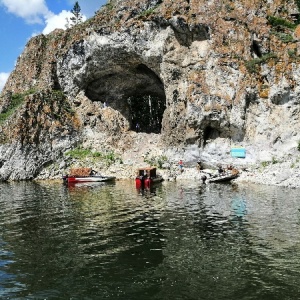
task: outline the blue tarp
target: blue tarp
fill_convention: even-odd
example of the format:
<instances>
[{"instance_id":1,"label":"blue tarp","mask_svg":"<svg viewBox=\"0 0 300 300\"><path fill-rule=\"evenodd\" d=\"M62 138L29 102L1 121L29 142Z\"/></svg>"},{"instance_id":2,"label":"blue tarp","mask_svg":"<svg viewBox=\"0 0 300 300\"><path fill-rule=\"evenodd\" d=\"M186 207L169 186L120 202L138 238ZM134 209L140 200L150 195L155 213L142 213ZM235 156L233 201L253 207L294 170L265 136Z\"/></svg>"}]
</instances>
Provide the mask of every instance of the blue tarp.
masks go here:
<instances>
[{"instance_id":1,"label":"blue tarp","mask_svg":"<svg viewBox=\"0 0 300 300\"><path fill-rule=\"evenodd\" d=\"M232 157L245 158L246 156L246 149L244 148L232 148L231 151L231 155Z\"/></svg>"}]
</instances>

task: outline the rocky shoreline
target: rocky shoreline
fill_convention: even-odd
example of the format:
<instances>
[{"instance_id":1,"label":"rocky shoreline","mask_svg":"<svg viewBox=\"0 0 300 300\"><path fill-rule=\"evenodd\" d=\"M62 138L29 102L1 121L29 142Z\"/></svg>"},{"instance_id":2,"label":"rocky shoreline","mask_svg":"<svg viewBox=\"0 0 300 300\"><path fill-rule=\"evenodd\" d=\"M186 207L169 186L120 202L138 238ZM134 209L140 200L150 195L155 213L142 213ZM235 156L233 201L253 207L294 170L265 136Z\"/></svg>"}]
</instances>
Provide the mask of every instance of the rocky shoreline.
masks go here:
<instances>
[{"instance_id":1,"label":"rocky shoreline","mask_svg":"<svg viewBox=\"0 0 300 300\"><path fill-rule=\"evenodd\" d=\"M286 162L271 163L267 165L257 164L245 168L239 169L239 176L231 182L238 184L249 184L247 183L280 186L290 188L300 188L300 170L299 165L294 166L292 161L284 161ZM201 176L209 174L217 174L217 169L207 169L199 171L196 166L184 166L183 171L180 171L178 165L174 163L166 166L163 168L157 168L157 172L163 177L165 181L197 181L202 184ZM136 165L128 165L119 163L111 165L109 168L97 168L97 164L93 166L103 175L115 176L117 180L126 180L128 179L133 180L136 175L137 166L149 166L145 163L140 163ZM67 170L60 170L53 176L46 172L41 173L35 180L57 180L61 178L61 176L67 172ZM91 167L92 163L85 162Z\"/></svg>"},{"instance_id":2,"label":"rocky shoreline","mask_svg":"<svg viewBox=\"0 0 300 300\"><path fill-rule=\"evenodd\" d=\"M300 173L299 168L296 169L288 167L290 166L289 162L285 162L263 167L258 166L247 169L241 170L240 169L239 176L230 182L237 184L255 184L277 186L288 188L300 188ZM182 174L178 167L175 165L169 169L158 169L158 174L162 175L165 181L176 181L180 182L195 181L202 184L201 176L207 175L207 172L212 173L217 173L217 169L208 169L199 172L196 167L184 167ZM135 177L136 168L129 166L120 166L115 165L106 170L102 169L100 174L107 175L111 175L115 176L117 180L133 180ZM36 178L37 181L47 181L45 180L57 181L61 179L61 175L50 177L41 175Z\"/></svg>"},{"instance_id":3,"label":"rocky shoreline","mask_svg":"<svg viewBox=\"0 0 300 300\"><path fill-rule=\"evenodd\" d=\"M272 185L293 188L300 188L300 153L297 144L292 144L289 148L281 149L263 147L266 151L261 151L262 146L258 145L254 146L245 144L241 145L247 150L246 158L233 158L230 154L231 142L225 139L215 139L203 147L190 146L185 148L171 147L165 147L162 142L162 136L158 134L137 133L129 130L120 140L119 147L106 149L108 143L102 136L96 134L81 144L80 149L90 154L83 157L75 157L70 154L72 148L61 155L57 155L53 152L48 151L44 158L46 162L52 160L52 163L48 164L41 168L37 166L36 156L30 155L30 159L24 165L24 158L21 153L17 153L12 147L3 151L10 159L1 168L1 181L33 180L39 181L48 180L61 180L62 176L68 174L71 168L82 167L90 167L103 175L114 176L119 180L127 179L134 180L138 168L156 165L158 174L162 175L165 181L179 181L194 180L200 182L203 174L197 168L197 162L201 161L203 168L211 172L217 172L217 165L221 164L224 169L230 165L239 170L239 176L232 182L239 183L248 183ZM179 160L183 160L183 172L180 172L178 164ZM35 175L32 170L40 169Z\"/></svg>"},{"instance_id":4,"label":"rocky shoreline","mask_svg":"<svg viewBox=\"0 0 300 300\"><path fill-rule=\"evenodd\" d=\"M271 164L268 166L263 167L258 165L247 168L239 171L239 176L235 179L231 181L234 183L239 184L248 184L246 183L269 185L276 186L280 186L288 188L300 188L300 172L299 168L291 168L290 162L283 162L276 164ZM217 170L204 170L204 172L200 171L200 172L195 168L185 168L181 175L179 169L175 177L168 177L167 171L162 172L163 176L166 180L174 180L178 181L193 180L201 182L202 175L206 175L208 171L209 173L217 173Z\"/></svg>"}]
</instances>

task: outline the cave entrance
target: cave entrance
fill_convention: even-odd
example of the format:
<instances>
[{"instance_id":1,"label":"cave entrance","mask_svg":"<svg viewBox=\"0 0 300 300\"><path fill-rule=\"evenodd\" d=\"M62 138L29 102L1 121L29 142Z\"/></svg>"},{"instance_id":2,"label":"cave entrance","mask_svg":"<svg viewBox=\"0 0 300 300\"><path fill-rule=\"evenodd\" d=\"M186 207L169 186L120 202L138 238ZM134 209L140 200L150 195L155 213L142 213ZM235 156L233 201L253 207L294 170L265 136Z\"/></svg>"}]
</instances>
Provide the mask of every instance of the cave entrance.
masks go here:
<instances>
[{"instance_id":1,"label":"cave entrance","mask_svg":"<svg viewBox=\"0 0 300 300\"><path fill-rule=\"evenodd\" d=\"M204 131L203 138L203 146L207 146L205 145L207 144L209 140L213 140L219 137L220 137L220 131L217 129L210 126L207 126Z\"/></svg>"},{"instance_id":2,"label":"cave entrance","mask_svg":"<svg viewBox=\"0 0 300 300\"><path fill-rule=\"evenodd\" d=\"M160 133L161 131L163 114L166 107L166 98L163 84L159 76L144 64L132 65L127 61L120 65L109 70L109 74L97 74L94 80L89 82L86 88L85 93L88 98L93 101L99 101L120 112L127 120L130 125L130 129L136 131L150 133ZM136 129L136 124L139 124L139 130Z\"/></svg>"},{"instance_id":3,"label":"cave entrance","mask_svg":"<svg viewBox=\"0 0 300 300\"><path fill-rule=\"evenodd\" d=\"M161 133L161 127L162 119L165 108L165 99L157 95L146 94L140 95L132 96L128 98L128 102L131 119L131 129L136 131L150 133Z\"/></svg>"}]
</instances>

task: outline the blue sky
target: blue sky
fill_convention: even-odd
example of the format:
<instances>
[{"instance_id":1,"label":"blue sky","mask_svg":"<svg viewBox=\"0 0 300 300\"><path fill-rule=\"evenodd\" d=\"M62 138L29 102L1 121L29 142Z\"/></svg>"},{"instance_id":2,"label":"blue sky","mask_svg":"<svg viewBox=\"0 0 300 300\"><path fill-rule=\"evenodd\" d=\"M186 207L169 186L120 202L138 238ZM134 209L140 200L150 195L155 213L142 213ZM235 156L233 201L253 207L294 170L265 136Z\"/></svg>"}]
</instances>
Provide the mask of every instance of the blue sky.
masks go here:
<instances>
[{"instance_id":1,"label":"blue sky","mask_svg":"<svg viewBox=\"0 0 300 300\"><path fill-rule=\"evenodd\" d=\"M26 44L31 37L42 33L46 34L57 28L61 28L65 29L66 18L70 16L70 11L73 7L76 1L70 0L0 0L0 38L1 42L0 53L0 91L1 91L11 71L13 71L17 58L23 51ZM107 3L107 0L79 0L78 2L81 8L81 12L85 18L89 18L93 16L97 10L101 8L101 6Z\"/></svg>"}]
</instances>

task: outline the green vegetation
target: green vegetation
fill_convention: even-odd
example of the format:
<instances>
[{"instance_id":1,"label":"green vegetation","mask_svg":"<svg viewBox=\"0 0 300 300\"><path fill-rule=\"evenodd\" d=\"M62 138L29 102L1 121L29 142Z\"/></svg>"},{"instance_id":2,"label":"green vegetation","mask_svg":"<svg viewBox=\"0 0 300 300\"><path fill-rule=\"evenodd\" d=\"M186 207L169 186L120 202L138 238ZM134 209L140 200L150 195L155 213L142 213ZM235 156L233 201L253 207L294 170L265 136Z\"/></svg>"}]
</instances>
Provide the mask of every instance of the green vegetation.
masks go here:
<instances>
[{"instance_id":1,"label":"green vegetation","mask_svg":"<svg viewBox=\"0 0 300 300\"><path fill-rule=\"evenodd\" d=\"M8 96L10 99L10 103L6 109L1 113L0 114L0 124L1 124L7 120L17 109L24 101L25 97L25 96L36 93L34 92L36 91L32 89L20 94L11 94Z\"/></svg>"},{"instance_id":2,"label":"green vegetation","mask_svg":"<svg viewBox=\"0 0 300 300\"><path fill-rule=\"evenodd\" d=\"M143 11L140 13L140 17L147 17L155 13L155 9L159 6L158 5L154 6L154 7L147 10Z\"/></svg>"},{"instance_id":3,"label":"green vegetation","mask_svg":"<svg viewBox=\"0 0 300 300\"><path fill-rule=\"evenodd\" d=\"M69 156L75 159L82 159L88 157L95 157L92 155L94 155L92 151L89 149L80 148L76 148L72 150L66 152L65 155Z\"/></svg>"},{"instance_id":4,"label":"green vegetation","mask_svg":"<svg viewBox=\"0 0 300 300\"><path fill-rule=\"evenodd\" d=\"M109 165L118 161L122 163L121 159L115 155L115 153L111 151L107 153L103 153L95 151L90 150L92 149L78 147L65 153L65 156L69 156L74 159L82 160L85 159L94 159L105 162L108 166Z\"/></svg>"},{"instance_id":5,"label":"green vegetation","mask_svg":"<svg viewBox=\"0 0 300 300\"><path fill-rule=\"evenodd\" d=\"M292 34L292 32L297 26L297 24L291 22L285 19L271 16L269 16L268 19L269 22L272 27L271 34L275 35L280 40L285 43L289 43L294 41Z\"/></svg>"},{"instance_id":6,"label":"green vegetation","mask_svg":"<svg viewBox=\"0 0 300 300\"><path fill-rule=\"evenodd\" d=\"M268 16L268 20L271 26L274 27L282 27L290 29L295 29L297 25L284 19L271 16Z\"/></svg>"},{"instance_id":7,"label":"green vegetation","mask_svg":"<svg viewBox=\"0 0 300 300\"><path fill-rule=\"evenodd\" d=\"M288 55L292 58L297 59L298 58L297 53L297 49L295 48L293 49L288 49Z\"/></svg>"},{"instance_id":8,"label":"green vegetation","mask_svg":"<svg viewBox=\"0 0 300 300\"><path fill-rule=\"evenodd\" d=\"M297 146L297 150L300 151L300 141L299 141Z\"/></svg>"},{"instance_id":9,"label":"green vegetation","mask_svg":"<svg viewBox=\"0 0 300 300\"><path fill-rule=\"evenodd\" d=\"M78 2L79 1L76 1L72 10L71 9L71 13L74 15L69 19L72 21L73 25L76 25L82 22L83 15L81 13L81 8Z\"/></svg>"},{"instance_id":10,"label":"green vegetation","mask_svg":"<svg viewBox=\"0 0 300 300\"><path fill-rule=\"evenodd\" d=\"M262 167L266 167L272 163L269 161L264 161L262 162L261 163Z\"/></svg>"},{"instance_id":11,"label":"green vegetation","mask_svg":"<svg viewBox=\"0 0 300 300\"><path fill-rule=\"evenodd\" d=\"M113 10L114 6L110 1L108 4L107 2L104 6L110 11Z\"/></svg>"},{"instance_id":12,"label":"green vegetation","mask_svg":"<svg viewBox=\"0 0 300 300\"><path fill-rule=\"evenodd\" d=\"M279 160L274 157L273 156L271 161L265 161L261 162L262 167L266 167L270 165L271 164L276 164L280 162Z\"/></svg>"},{"instance_id":13,"label":"green vegetation","mask_svg":"<svg viewBox=\"0 0 300 300\"><path fill-rule=\"evenodd\" d=\"M293 168L295 168L297 164L298 166L300 159L298 156L295 161L292 163L290 167ZM300 152L300 142L299 140L298 149Z\"/></svg>"},{"instance_id":14,"label":"green vegetation","mask_svg":"<svg viewBox=\"0 0 300 300\"><path fill-rule=\"evenodd\" d=\"M261 56L263 57L253 59L249 61L246 62L245 65L247 69L250 73L258 73L258 66L267 62L272 59L277 59L277 58L276 54L272 53L268 53L268 54Z\"/></svg>"},{"instance_id":15,"label":"green vegetation","mask_svg":"<svg viewBox=\"0 0 300 300\"><path fill-rule=\"evenodd\" d=\"M289 43L294 41L294 40L293 36L289 33L282 32L278 32L274 30L270 30L272 31L270 32L283 42L285 43Z\"/></svg>"},{"instance_id":16,"label":"green vegetation","mask_svg":"<svg viewBox=\"0 0 300 300\"><path fill-rule=\"evenodd\" d=\"M83 16L81 12L81 8L78 2L79 1L76 1L73 7L70 12L72 13L72 16L70 18L66 18L66 23L65 27L68 28L73 27L71 26L77 25L81 23L82 23Z\"/></svg>"},{"instance_id":17,"label":"green vegetation","mask_svg":"<svg viewBox=\"0 0 300 300\"><path fill-rule=\"evenodd\" d=\"M144 161L149 164L149 165L159 167L157 168L162 168L163 164L167 162L168 161L167 157L162 155L162 156L153 157L149 158L144 158Z\"/></svg>"}]
</instances>

